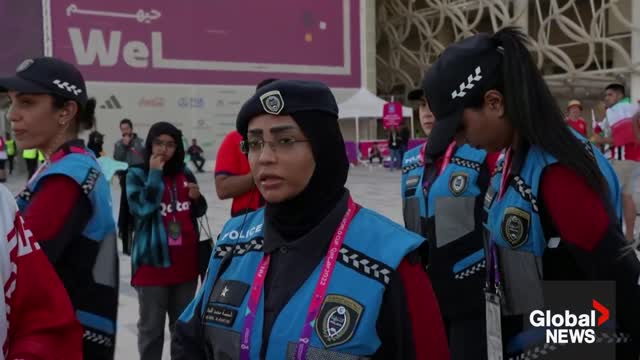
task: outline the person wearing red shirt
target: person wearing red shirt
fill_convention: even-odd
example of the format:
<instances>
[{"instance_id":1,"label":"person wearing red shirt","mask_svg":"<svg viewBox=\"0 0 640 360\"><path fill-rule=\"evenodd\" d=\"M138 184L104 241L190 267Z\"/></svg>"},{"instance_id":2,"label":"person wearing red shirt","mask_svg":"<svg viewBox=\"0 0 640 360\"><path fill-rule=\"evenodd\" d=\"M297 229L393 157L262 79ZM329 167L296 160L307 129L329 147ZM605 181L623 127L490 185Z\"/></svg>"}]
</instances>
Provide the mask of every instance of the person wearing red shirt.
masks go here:
<instances>
[{"instance_id":1,"label":"person wearing red shirt","mask_svg":"<svg viewBox=\"0 0 640 360\"><path fill-rule=\"evenodd\" d=\"M263 205L263 199L256 187L253 178L250 173L250 166L246 154L242 153L240 145L243 140L241 134L234 130L226 135L217 153L215 167L215 186L218 197L222 200L233 198L231 212L231 216L233 217L255 211ZM256 90L276 80L270 78L262 81L256 86Z\"/></svg>"},{"instance_id":2,"label":"person wearing red shirt","mask_svg":"<svg viewBox=\"0 0 640 360\"><path fill-rule=\"evenodd\" d=\"M11 194L4 186L0 186L0 277L3 281L4 296L0 297L0 344L2 348L0 359L15 360L32 360L59 359L82 360L82 328L75 317L71 303L62 283L37 242L33 238L31 231L26 227Z\"/></svg>"},{"instance_id":3,"label":"person wearing red shirt","mask_svg":"<svg viewBox=\"0 0 640 360\"><path fill-rule=\"evenodd\" d=\"M217 195L222 200L232 198L231 216L238 216L248 212L256 211L261 205L261 197L256 187L253 179L250 173L250 168L246 155L241 152L240 145L242 141L242 137L236 130L228 134L224 139L217 153L215 168L215 184Z\"/></svg>"},{"instance_id":4,"label":"person wearing red shirt","mask_svg":"<svg viewBox=\"0 0 640 360\"><path fill-rule=\"evenodd\" d=\"M544 357L543 350L555 358L587 358L593 350L615 352L618 359L637 359L640 352L640 289L638 285L640 263L634 251L626 243L620 227L620 187L613 168L602 154L584 138L576 134L567 127L562 112L526 47L526 35L514 28L505 28L492 35L481 33L449 46L427 72L423 80L424 89L439 89L425 94L437 120L425 153L447 147L446 136L459 132L473 146L490 151L506 150L496 169L483 202L486 215L486 280L485 297L488 358ZM571 344L550 348L544 334L530 330L525 324L533 325L532 314L536 309L568 309L577 310L576 297L590 304L595 296L607 296L616 319L594 331L597 339L624 338L613 345ZM616 284L608 291L601 288L601 280ZM562 281L562 287L550 288Z\"/></svg>"},{"instance_id":5,"label":"person wearing red shirt","mask_svg":"<svg viewBox=\"0 0 640 360\"><path fill-rule=\"evenodd\" d=\"M566 120L567 124L583 136L587 137L587 132L586 123L582 116L582 110L583 110L581 102L578 100L571 100L568 104L567 110L568 114Z\"/></svg>"},{"instance_id":6,"label":"person wearing red shirt","mask_svg":"<svg viewBox=\"0 0 640 360\"><path fill-rule=\"evenodd\" d=\"M164 122L153 124L146 139L144 166L131 168L127 174L127 197L134 220L135 228L132 252L132 277L131 282L138 294L140 318L138 322L138 347L141 360L161 360L164 339L165 317L169 315L169 327L172 334L175 322L195 293L199 273L198 264L198 233L197 218L203 216L207 209L206 201L200 192L194 176L184 164L185 151L181 133L174 125Z\"/></svg>"}]
</instances>

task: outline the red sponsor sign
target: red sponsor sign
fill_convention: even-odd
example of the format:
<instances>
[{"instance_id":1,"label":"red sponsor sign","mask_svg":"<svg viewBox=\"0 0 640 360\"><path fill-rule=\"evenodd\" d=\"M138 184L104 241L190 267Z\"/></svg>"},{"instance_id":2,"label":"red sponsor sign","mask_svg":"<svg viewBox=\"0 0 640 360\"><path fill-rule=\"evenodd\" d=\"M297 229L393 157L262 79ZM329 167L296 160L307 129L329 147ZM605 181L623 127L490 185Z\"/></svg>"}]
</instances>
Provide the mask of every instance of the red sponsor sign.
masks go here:
<instances>
[{"instance_id":1,"label":"red sponsor sign","mask_svg":"<svg viewBox=\"0 0 640 360\"><path fill-rule=\"evenodd\" d=\"M391 102L384 105L383 110L383 126L385 129L391 127L400 126L402 119L402 111L403 111L401 103L397 102Z\"/></svg>"}]
</instances>

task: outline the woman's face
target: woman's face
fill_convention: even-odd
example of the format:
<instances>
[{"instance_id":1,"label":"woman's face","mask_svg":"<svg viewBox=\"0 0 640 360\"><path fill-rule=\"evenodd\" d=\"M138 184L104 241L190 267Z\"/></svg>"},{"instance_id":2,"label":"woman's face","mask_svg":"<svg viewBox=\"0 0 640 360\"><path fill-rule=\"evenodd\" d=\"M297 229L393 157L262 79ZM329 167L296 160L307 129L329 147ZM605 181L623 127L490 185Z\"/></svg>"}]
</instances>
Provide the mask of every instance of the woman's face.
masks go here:
<instances>
[{"instance_id":1,"label":"woman's face","mask_svg":"<svg viewBox=\"0 0 640 360\"><path fill-rule=\"evenodd\" d=\"M419 105L419 117L421 126L425 135L425 136L429 136L431 132L435 122L435 118L425 98L422 98Z\"/></svg>"},{"instance_id":2,"label":"woman's face","mask_svg":"<svg viewBox=\"0 0 640 360\"><path fill-rule=\"evenodd\" d=\"M568 114L569 112L569 117L572 119L577 119L581 117L581 115L582 111L580 107L576 106L571 106L569 109Z\"/></svg>"},{"instance_id":3,"label":"woman's face","mask_svg":"<svg viewBox=\"0 0 640 360\"><path fill-rule=\"evenodd\" d=\"M176 150L177 145L173 137L163 134L154 139L152 146L152 154L161 156L165 163L169 161L173 156Z\"/></svg>"},{"instance_id":4,"label":"woman's face","mask_svg":"<svg viewBox=\"0 0 640 360\"><path fill-rule=\"evenodd\" d=\"M248 158L254 180L261 194L268 203L279 203L295 197L306 188L314 172L316 166L311 147L300 128L291 116L277 116L264 114L254 118L249 122L247 140Z\"/></svg>"},{"instance_id":5,"label":"woman's face","mask_svg":"<svg viewBox=\"0 0 640 360\"><path fill-rule=\"evenodd\" d=\"M7 116L11 123L11 127L14 133L16 143L20 148L27 149L45 149L69 127L69 123L77 110L74 102L70 102L62 108L58 109L53 106L53 99L50 95L42 94L27 94L10 91L8 94L10 102L10 108L8 109Z\"/></svg>"},{"instance_id":6,"label":"woman's face","mask_svg":"<svg viewBox=\"0 0 640 360\"><path fill-rule=\"evenodd\" d=\"M490 90L485 95L484 104L479 108L465 108L463 114L464 136L469 144L477 148L492 152L500 151L505 148L511 145L514 131L512 127L504 116L504 106L502 94L494 90Z\"/></svg>"}]
</instances>

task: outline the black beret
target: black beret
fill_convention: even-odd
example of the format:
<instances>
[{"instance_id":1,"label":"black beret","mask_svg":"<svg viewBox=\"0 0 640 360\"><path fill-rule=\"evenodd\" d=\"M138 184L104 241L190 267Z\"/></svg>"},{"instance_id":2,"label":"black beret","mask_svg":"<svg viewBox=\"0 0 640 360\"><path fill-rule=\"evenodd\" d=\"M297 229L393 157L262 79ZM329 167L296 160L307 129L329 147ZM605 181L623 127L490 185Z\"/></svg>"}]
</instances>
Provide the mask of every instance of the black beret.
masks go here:
<instances>
[{"instance_id":1,"label":"black beret","mask_svg":"<svg viewBox=\"0 0 640 360\"><path fill-rule=\"evenodd\" d=\"M277 80L258 89L255 94L244 103L237 117L236 127L239 133L246 137L249 121L259 115L263 114L282 115L290 115L302 111L318 111L325 112L338 117L338 106L332 92L325 84L315 81L289 80Z\"/></svg>"}]
</instances>

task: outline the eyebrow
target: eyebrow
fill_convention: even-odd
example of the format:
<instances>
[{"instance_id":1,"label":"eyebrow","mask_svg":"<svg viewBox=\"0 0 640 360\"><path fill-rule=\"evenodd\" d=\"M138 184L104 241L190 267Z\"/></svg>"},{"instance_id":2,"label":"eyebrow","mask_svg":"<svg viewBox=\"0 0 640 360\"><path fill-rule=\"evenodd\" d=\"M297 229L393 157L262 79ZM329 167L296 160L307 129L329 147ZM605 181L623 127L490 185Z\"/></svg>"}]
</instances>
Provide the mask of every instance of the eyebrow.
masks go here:
<instances>
[{"instance_id":1,"label":"eyebrow","mask_svg":"<svg viewBox=\"0 0 640 360\"><path fill-rule=\"evenodd\" d=\"M283 132L289 130L296 130L295 126L291 125L282 125L280 126L275 126L271 128L269 132L273 134L275 134ZM255 135L260 135L264 133L263 129L254 129L248 130L248 134Z\"/></svg>"}]
</instances>

